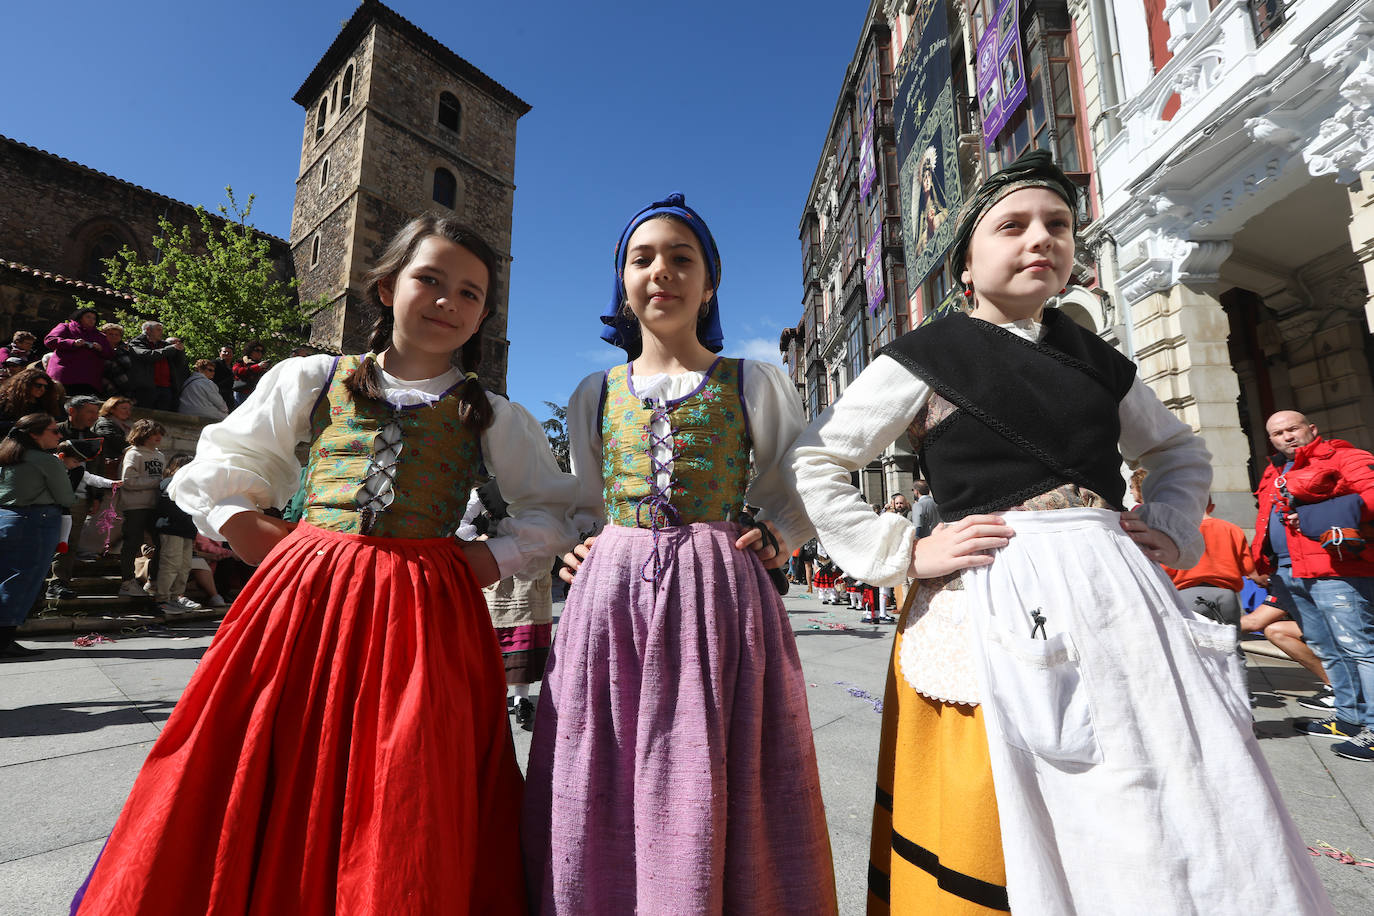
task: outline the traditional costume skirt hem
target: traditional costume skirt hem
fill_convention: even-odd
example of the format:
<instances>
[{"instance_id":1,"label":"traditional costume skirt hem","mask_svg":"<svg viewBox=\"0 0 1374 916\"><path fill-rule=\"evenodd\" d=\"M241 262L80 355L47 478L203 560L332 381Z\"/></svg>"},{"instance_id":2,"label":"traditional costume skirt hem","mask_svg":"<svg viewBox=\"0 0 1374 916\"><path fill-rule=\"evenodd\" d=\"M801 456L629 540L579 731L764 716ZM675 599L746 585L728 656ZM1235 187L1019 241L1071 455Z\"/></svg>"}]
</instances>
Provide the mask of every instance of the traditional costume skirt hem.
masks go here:
<instances>
[{"instance_id":1,"label":"traditional costume skirt hem","mask_svg":"<svg viewBox=\"0 0 1374 916\"><path fill-rule=\"evenodd\" d=\"M524 900L516 828L522 785L505 714L501 660L482 596L456 542L448 538L413 540L348 535L301 524L272 550L229 612L148 757L103 852L73 907L83 914L280 913L523 912Z\"/></svg>"},{"instance_id":2,"label":"traditional costume skirt hem","mask_svg":"<svg viewBox=\"0 0 1374 916\"><path fill-rule=\"evenodd\" d=\"M733 548L741 529L728 523L700 523L652 531L614 526L604 529L575 579L561 617L538 708L529 764L524 826L531 902L544 914L617 913L740 913L832 914L836 911L834 878L801 668L787 614L755 553Z\"/></svg>"}]
</instances>

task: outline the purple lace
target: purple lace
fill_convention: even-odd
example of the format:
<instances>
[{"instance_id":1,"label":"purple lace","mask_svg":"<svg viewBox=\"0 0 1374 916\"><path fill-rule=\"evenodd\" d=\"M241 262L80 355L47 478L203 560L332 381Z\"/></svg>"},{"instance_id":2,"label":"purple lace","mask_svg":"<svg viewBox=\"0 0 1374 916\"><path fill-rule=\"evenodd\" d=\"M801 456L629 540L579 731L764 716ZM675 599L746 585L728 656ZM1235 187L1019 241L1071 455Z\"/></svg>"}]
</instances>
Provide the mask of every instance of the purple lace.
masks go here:
<instances>
[{"instance_id":1,"label":"purple lace","mask_svg":"<svg viewBox=\"0 0 1374 916\"><path fill-rule=\"evenodd\" d=\"M653 429L654 422L660 419L667 421L669 413L666 405L645 398L645 406L651 410L649 421L644 427L647 434L647 451L649 459L649 471L645 479L649 489L648 495L635 502L636 527L644 527L642 513L647 508L650 514L650 528L653 540L653 551L641 567L641 580L657 585L662 573L663 562L659 553L659 538L664 522L673 527L681 524L680 515L671 503L667 492L660 492L657 487L657 474L669 471L670 464L657 460L655 449L660 446L667 446L675 434L670 425L668 435L658 436ZM678 456L677 447L674 440L670 461L676 460Z\"/></svg>"}]
</instances>

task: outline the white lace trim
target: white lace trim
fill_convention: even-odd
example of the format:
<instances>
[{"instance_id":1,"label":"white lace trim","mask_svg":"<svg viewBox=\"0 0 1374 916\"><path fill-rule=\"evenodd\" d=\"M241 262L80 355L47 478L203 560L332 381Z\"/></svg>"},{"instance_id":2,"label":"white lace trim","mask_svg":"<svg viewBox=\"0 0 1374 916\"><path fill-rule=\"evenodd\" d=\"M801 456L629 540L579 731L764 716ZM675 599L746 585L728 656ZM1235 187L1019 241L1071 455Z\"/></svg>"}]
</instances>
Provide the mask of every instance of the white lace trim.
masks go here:
<instances>
[{"instance_id":1,"label":"white lace trim","mask_svg":"<svg viewBox=\"0 0 1374 916\"><path fill-rule=\"evenodd\" d=\"M978 706L980 699L974 665L974 654L970 645L971 629L967 624L968 600L963 590L920 588L900 632L901 642L895 661L900 675L918 693L942 702Z\"/></svg>"}]
</instances>

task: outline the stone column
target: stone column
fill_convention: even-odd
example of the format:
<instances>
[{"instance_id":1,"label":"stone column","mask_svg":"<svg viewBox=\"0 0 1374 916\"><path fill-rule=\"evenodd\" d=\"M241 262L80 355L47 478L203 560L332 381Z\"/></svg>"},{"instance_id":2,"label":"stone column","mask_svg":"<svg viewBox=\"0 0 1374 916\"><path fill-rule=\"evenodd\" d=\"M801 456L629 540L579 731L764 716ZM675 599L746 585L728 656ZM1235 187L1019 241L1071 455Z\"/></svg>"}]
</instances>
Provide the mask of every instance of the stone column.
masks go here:
<instances>
[{"instance_id":1,"label":"stone column","mask_svg":"<svg viewBox=\"0 0 1374 916\"><path fill-rule=\"evenodd\" d=\"M1367 327L1374 333L1374 172L1363 172L1358 183L1351 186L1349 190L1352 213L1349 229L1352 248L1363 269L1367 289L1369 293L1365 307Z\"/></svg>"},{"instance_id":2,"label":"stone column","mask_svg":"<svg viewBox=\"0 0 1374 916\"><path fill-rule=\"evenodd\" d=\"M1149 294L1131 307L1139 374L1167 406L1202 435L1212 456L1213 478L1212 492L1218 515L1247 529L1254 528L1255 512L1248 473L1249 447L1240 425L1238 409L1239 383L1228 353L1229 320L1215 295L1201 285L1178 284Z\"/></svg>"}]
</instances>

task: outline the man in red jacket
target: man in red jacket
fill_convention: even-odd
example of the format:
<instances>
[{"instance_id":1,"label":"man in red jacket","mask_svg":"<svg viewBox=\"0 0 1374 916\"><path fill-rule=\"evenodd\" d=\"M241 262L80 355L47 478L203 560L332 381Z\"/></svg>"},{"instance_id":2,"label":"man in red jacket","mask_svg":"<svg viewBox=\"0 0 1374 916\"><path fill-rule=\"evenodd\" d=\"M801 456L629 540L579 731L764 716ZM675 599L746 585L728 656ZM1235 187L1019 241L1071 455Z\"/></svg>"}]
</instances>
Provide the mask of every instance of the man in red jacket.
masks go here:
<instances>
[{"instance_id":1,"label":"man in red jacket","mask_svg":"<svg viewBox=\"0 0 1374 916\"><path fill-rule=\"evenodd\" d=\"M1306 642L1320 658L1330 678L1334 695L1336 714L1323 720L1299 719L1296 727L1305 734L1344 740L1332 749L1341 757L1374 762L1374 539L1326 548L1318 541L1331 523L1351 531L1374 518L1374 455L1339 439L1324 440L1305 416L1295 411L1281 411L1268 418L1266 434L1279 454L1272 457L1257 491L1259 509L1252 552L1258 571L1271 574L1290 592ZM1339 517L1343 508L1352 516L1346 520Z\"/></svg>"}]
</instances>

